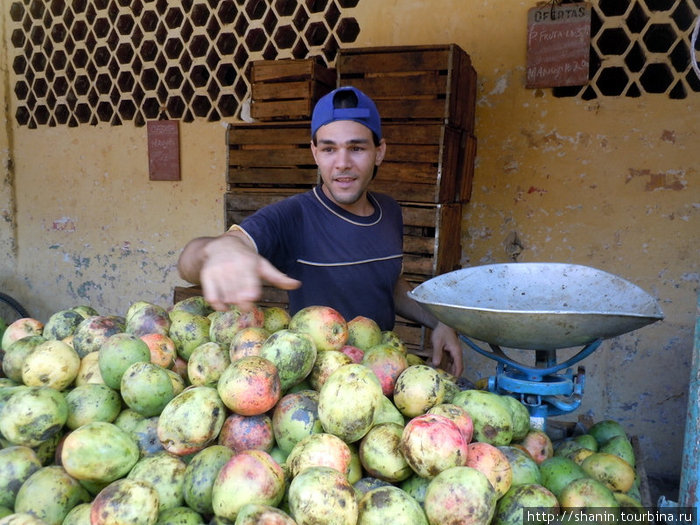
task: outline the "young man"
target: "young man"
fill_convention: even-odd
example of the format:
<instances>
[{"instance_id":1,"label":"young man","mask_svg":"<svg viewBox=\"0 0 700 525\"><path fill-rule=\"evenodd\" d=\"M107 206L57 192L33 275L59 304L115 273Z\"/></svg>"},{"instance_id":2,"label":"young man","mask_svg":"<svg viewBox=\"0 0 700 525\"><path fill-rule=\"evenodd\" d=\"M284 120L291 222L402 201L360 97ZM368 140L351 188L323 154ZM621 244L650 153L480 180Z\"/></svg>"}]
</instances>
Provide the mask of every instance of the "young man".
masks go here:
<instances>
[{"instance_id":1,"label":"young man","mask_svg":"<svg viewBox=\"0 0 700 525\"><path fill-rule=\"evenodd\" d=\"M367 191L385 155L386 144L382 136L380 117L373 101L358 89L343 86L323 97L314 108L311 125L311 150L318 167L321 182L311 191L291 197L261 209L218 237L200 237L188 242L180 256L178 266L181 277L189 282L202 285L204 297L215 309L227 309L231 304L247 309L261 297L262 281L288 291L291 315L305 306L320 305L333 307L349 320L360 314L374 319L383 330L392 330L396 313L432 329L433 363L436 367L446 358L448 372L460 377L463 370L462 346L454 330L438 321L407 295L411 285L401 276L403 224L400 205L388 196Z\"/></svg>"}]
</instances>

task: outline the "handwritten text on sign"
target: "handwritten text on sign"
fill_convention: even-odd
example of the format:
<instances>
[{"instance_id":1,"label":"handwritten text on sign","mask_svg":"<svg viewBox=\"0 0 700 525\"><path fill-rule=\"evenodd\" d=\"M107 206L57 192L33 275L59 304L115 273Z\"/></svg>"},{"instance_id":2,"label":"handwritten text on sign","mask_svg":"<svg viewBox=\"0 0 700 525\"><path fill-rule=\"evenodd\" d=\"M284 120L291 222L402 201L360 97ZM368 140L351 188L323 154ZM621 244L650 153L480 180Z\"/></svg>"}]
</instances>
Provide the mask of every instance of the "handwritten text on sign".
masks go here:
<instances>
[{"instance_id":1,"label":"handwritten text on sign","mask_svg":"<svg viewBox=\"0 0 700 525\"><path fill-rule=\"evenodd\" d=\"M147 122L148 149L149 167L149 179L163 181L181 181L180 174L179 149L179 132L178 121L159 120Z\"/></svg>"},{"instance_id":2,"label":"handwritten text on sign","mask_svg":"<svg viewBox=\"0 0 700 525\"><path fill-rule=\"evenodd\" d=\"M589 71L591 13L590 3L576 3L532 8L528 12L527 73L526 87L531 88L569 86L583 85L587 83Z\"/></svg>"}]
</instances>

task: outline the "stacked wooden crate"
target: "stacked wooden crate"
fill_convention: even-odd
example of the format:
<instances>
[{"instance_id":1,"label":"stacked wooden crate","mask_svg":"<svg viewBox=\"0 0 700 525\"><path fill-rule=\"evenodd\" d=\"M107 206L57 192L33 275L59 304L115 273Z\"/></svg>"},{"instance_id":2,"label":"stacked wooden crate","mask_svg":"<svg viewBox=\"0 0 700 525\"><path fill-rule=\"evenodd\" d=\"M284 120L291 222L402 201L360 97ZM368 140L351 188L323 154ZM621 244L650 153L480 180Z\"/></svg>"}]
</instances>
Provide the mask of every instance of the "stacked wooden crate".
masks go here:
<instances>
[{"instance_id":1,"label":"stacked wooden crate","mask_svg":"<svg viewBox=\"0 0 700 525\"><path fill-rule=\"evenodd\" d=\"M354 85L374 99L382 117L383 133L387 143L387 154L370 189L393 196L402 205L404 222L404 274L414 286L437 275L460 267L462 203L469 201L476 144L473 129L476 76L467 54L455 45L353 49L339 51L334 72L337 86ZM261 81L264 68L264 83L275 84L276 100L264 100L265 110L257 112L258 123L231 123L227 132L229 163L225 201L226 226L236 224L261 207L312 187L318 183L317 170L310 149L310 117L317 93L326 89L327 72L314 59L304 60L261 61L253 64L252 77ZM425 354L428 334L424 328L398 317L395 329L412 351ZM265 287L261 305L286 305L286 292ZM290 83L290 93L306 101L290 106L283 85ZM257 99L254 81L251 115L264 104Z\"/></svg>"}]
</instances>

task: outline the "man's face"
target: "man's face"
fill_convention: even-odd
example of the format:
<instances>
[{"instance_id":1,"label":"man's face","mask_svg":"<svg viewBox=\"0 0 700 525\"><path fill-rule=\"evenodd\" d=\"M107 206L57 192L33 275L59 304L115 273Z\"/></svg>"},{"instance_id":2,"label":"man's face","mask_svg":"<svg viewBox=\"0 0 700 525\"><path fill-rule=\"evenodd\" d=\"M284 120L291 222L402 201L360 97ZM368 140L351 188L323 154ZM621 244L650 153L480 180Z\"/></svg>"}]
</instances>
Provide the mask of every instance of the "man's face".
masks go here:
<instances>
[{"instance_id":1,"label":"man's face","mask_svg":"<svg viewBox=\"0 0 700 525\"><path fill-rule=\"evenodd\" d=\"M323 191L335 203L351 212L362 214L367 210L366 190L372 179L375 166L379 166L384 158L385 144L383 138L379 146L374 145L372 133L366 126L354 121L335 121L321 127L316 134L316 143L311 145L312 152L319 169L323 184Z\"/></svg>"}]
</instances>

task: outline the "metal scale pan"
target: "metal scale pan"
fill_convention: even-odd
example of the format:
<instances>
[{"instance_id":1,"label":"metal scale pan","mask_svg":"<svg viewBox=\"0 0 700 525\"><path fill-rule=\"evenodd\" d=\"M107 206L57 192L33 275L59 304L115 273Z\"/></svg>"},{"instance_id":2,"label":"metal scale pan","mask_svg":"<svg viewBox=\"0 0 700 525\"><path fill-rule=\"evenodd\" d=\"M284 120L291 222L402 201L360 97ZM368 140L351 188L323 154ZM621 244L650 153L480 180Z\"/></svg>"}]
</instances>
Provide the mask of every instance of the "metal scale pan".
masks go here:
<instances>
[{"instance_id":1,"label":"metal scale pan","mask_svg":"<svg viewBox=\"0 0 700 525\"><path fill-rule=\"evenodd\" d=\"M443 323L453 328L471 348L499 363L497 376L489 379L489 390L517 395L524 401L531 403L531 415L540 418L570 412L579 406L583 385L583 369L579 367L579 377L575 377L570 370L562 375L557 373L591 354L604 339L616 337L664 318L655 299L636 285L615 275L588 266L560 263L507 263L469 267L437 276L418 286L408 294ZM536 351L536 363L534 367L505 355L501 348ZM584 346L579 353L562 362L557 362L556 350ZM486 351L471 339L486 343L492 350Z\"/></svg>"}]
</instances>

